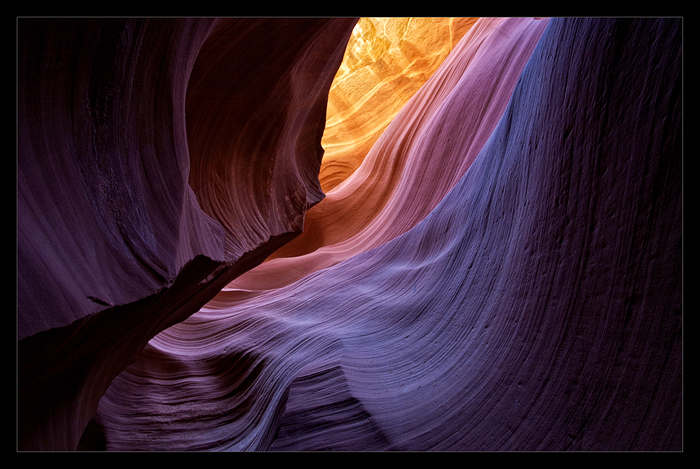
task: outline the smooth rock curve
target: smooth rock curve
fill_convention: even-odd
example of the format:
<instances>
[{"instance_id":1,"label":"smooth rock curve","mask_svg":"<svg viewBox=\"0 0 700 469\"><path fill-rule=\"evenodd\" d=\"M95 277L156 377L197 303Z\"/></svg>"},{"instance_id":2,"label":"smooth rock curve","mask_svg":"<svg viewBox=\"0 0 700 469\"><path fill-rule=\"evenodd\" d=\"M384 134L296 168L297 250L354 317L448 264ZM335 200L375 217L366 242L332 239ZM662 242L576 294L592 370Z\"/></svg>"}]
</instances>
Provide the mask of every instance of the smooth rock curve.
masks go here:
<instances>
[{"instance_id":1,"label":"smooth rock curve","mask_svg":"<svg viewBox=\"0 0 700 469\"><path fill-rule=\"evenodd\" d=\"M18 445L21 450L74 450L110 381L126 367L154 335L194 313L232 279L264 260L272 251L302 231L304 211L323 197L317 176L323 152L319 142L324 127L327 93L357 19L245 19L187 18L79 19L19 18L18 27Z\"/></svg>"},{"instance_id":2,"label":"smooth rock curve","mask_svg":"<svg viewBox=\"0 0 700 469\"><path fill-rule=\"evenodd\" d=\"M552 18L520 76L501 119L465 174L424 220L396 238L286 286L227 306L222 301L155 336L138 359L112 382L91 425L106 449L315 450L519 450L678 451L682 449L682 20L677 18ZM443 132L459 134L465 96L444 109Z\"/></svg>"},{"instance_id":3,"label":"smooth rock curve","mask_svg":"<svg viewBox=\"0 0 700 469\"><path fill-rule=\"evenodd\" d=\"M319 178L323 192L329 192L353 173L359 166L374 144L397 114L435 71L479 18L421 17L417 18L387 17L381 18L360 18L348 43L345 55L329 91L326 127L321 143L325 151L319 174Z\"/></svg>"},{"instance_id":4,"label":"smooth rock curve","mask_svg":"<svg viewBox=\"0 0 700 469\"><path fill-rule=\"evenodd\" d=\"M380 245L407 231L424 218L452 188L473 162L498 122L522 71L547 24L548 19L538 20L530 18L481 18L471 28L435 73L401 110L375 144L359 168L347 179L307 213L303 233L273 253L264 263L233 281L221 294L225 302L234 297L242 297L287 285L314 271L326 268L352 256ZM459 119L458 132L449 120Z\"/></svg>"}]
</instances>

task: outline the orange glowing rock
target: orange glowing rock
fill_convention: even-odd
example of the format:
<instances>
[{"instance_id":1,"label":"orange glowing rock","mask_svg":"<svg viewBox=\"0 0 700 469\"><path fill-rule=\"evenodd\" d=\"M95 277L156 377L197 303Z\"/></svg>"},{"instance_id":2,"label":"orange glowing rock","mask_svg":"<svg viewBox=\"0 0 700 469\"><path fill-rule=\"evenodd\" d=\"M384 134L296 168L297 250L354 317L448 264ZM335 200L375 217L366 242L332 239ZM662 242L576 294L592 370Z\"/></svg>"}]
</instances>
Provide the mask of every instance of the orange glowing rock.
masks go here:
<instances>
[{"instance_id":1,"label":"orange glowing rock","mask_svg":"<svg viewBox=\"0 0 700 469\"><path fill-rule=\"evenodd\" d=\"M522 70L549 21L530 18L480 18L434 73L397 113L374 144L356 171L326 195L324 199L305 213L303 233L274 252L261 264L233 280L209 305L229 304L255 294L288 285L316 271L324 269L364 251L374 248L406 232L422 220L454 186L475 159L500 119ZM459 133L445 133L444 129L453 124L445 121L445 107L460 107Z\"/></svg>"},{"instance_id":2,"label":"orange glowing rock","mask_svg":"<svg viewBox=\"0 0 700 469\"><path fill-rule=\"evenodd\" d=\"M347 47L345 57L336 75L329 94L326 127L322 142L325 152L319 177L324 192L330 191L357 169L375 142L399 111L437 69L478 18L398 18L362 18L356 26Z\"/></svg>"}]
</instances>

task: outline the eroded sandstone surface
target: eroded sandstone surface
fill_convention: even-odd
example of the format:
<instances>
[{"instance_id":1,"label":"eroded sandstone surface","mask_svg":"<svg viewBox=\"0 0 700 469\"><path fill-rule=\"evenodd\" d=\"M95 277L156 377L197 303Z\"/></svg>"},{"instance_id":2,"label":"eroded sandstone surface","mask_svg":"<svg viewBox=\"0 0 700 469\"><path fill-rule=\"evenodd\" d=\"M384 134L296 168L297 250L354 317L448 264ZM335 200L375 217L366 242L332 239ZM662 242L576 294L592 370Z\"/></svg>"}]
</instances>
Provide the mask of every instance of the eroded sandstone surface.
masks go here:
<instances>
[{"instance_id":1,"label":"eroded sandstone surface","mask_svg":"<svg viewBox=\"0 0 700 469\"><path fill-rule=\"evenodd\" d=\"M682 451L682 18L481 18L474 22L432 75L395 115L352 173L324 196L319 179L328 93L358 19L229 19L18 20L18 449L145 451L220 450Z\"/></svg>"},{"instance_id":2,"label":"eroded sandstone surface","mask_svg":"<svg viewBox=\"0 0 700 469\"><path fill-rule=\"evenodd\" d=\"M302 232L304 212L323 197L317 177L323 151L319 143L324 128L327 94L357 19L48 19L22 18L18 20L18 416L19 449L75 449L107 386L155 334L197 311L230 280L265 259L275 248Z\"/></svg>"},{"instance_id":3,"label":"eroded sandstone surface","mask_svg":"<svg viewBox=\"0 0 700 469\"><path fill-rule=\"evenodd\" d=\"M434 73L478 19L474 17L458 18L440 17L392 18L360 18L348 42L345 55L329 91L326 129L321 142L325 152L319 175L322 189L327 193L350 176L360 165L378 139L396 115Z\"/></svg>"}]
</instances>

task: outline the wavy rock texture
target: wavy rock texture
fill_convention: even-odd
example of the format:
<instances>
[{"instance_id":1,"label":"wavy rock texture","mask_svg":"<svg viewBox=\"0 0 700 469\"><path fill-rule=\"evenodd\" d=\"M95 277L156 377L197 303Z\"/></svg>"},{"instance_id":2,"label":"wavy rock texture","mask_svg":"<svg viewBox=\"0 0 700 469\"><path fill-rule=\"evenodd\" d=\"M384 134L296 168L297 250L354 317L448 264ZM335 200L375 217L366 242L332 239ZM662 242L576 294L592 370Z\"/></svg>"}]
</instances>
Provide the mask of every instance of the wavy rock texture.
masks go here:
<instances>
[{"instance_id":1,"label":"wavy rock texture","mask_svg":"<svg viewBox=\"0 0 700 469\"><path fill-rule=\"evenodd\" d=\"M521 72L549 21L529 18L482 18L476 23L437 71L401 110L367 155L360 168L316 206L307 211L303 233L276 251L260 266L244 274L229 285L216 301L248 296L289 284L314 271L325 268L390 240L410 229L425 217L454 186L475 159L500 119ZM434 142L444 142L443 146L436 150ZM452 121L456 119L460 123L456 129Z\"/></svg>"},{"instance_id":2,"label":"wavy rock texture","mask_svg":"<svg viewBox=\"0 0 700 469\"><path fill-rule=\"evenodd\" d=\"M84 437L84 447L117 450L676 450L682 449L681 171L682 153L682 20L553 18L549 22L511 92L504 112L468 170L429 214L411 229L381 245L290 284L227 306L223 300L210 305L152 339L139 358L113 381ZM461 117L469 112L470 96L457 85L453 96L435 115L442 137L416 145L433 160L454 152L467 154L465 131ZM507 37L512 31L495 28Z\"/></svg>"},{"instance_id":3,"label":"wavy rock texture","mask_svg":"<svg viewBox=\"0 0 700 469\"><path fill-rule=\"evenodd\" d=\"M324 192L329 192L357 169L376 141L399 111L435 71L475 22L478 18L360 18L347 45L346 53L329 92L326 129L321 142L325 151L319 175L321 186Z\"/></svg>"},{"instance_id":4,"label":"wavy rock texture","mask_svg":"<svg viewBox=\"0 0 700 469\"><path fill-rule=\"evenodd\" d=\"M302 230L304 212L323 197L317 177L323 151L319 143L325 124L327 94L357 19L20 19L18 25L18 447L23 450L74 450L108 385L157 333L193 314L234 277L255 265Z\"/></svg>"}]
</instances>

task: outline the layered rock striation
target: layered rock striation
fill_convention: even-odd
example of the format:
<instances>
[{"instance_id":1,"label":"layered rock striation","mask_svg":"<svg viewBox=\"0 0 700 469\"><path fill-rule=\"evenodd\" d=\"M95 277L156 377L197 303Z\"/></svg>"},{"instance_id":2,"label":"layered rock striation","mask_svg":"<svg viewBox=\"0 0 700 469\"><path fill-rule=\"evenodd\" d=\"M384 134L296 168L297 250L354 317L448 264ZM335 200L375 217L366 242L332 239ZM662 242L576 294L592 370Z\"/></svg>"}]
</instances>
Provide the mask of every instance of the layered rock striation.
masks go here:
<instances>
[{"instance_id":1,"label":"layered rock striation","mask_svg":"<svg viewBox=\"0 0 700 469\"><path fill-rule=\"evenodd\" d=\"M397 114L364 159L360 167L322 201L307 212L303 233L273 253L264 263L233 281L222 293L223 298L245 297L292 283L314 271L326 268L352 256L380 245L407 231L423 219L454 186L470 166L489 137L502 115L521 72L548 23L548 19L538 20L530 18L481 18L465 35L453 51L430 78Z\"/></svg>"},{"instance_id":2,"label":"layered rock striation","mask_svg":"<svg viewBox=\"0 0 700 469\"><path fill-rule=\"evenodd\" d=\"M676 451L682 449L682 19L673 18L551 18L476 23L469 34L494 23L493 41L522 34L543 20L541 35L527 36L535 41L514 82L492 91L505 95L505 105L469 165L421 220L385 242L297 280L244 298L218 297L195 314L155 336L132 364L116 377L105 394L82 442L84 449L133 450L455 450L488 451L521 450ZM432 115L433 131L412 133L414 150L427 163L455 153L467 157L478 129L464 125L475 89L458 82ZM444 184L439 177L415 178L414 191ZM510 54L488 56L497 61L518 60L517 47ZM423 173L423 167L408 164L400 174Z\"/></svg>"},{"instance_id":3,"label":"layered rock striation","mask_svg":"<svg viewBox=\"0 0 700 469\"><path fill-rule=\"evenodd\" d=\"M321 143L325 151L319 176L322 189L327 193L343 181L357 169L376 141L386 129L390 122L442 63L477 20L473 17L459 18L439 17L360 18L348 43L345 55L329 91L326 127Z\"/></svg>"},{"instance_id":4,"label":"layered rock striation","mask_svg":"<svg viewBox=\"0 0 700 469\"><path fill-rule=\"evenodd\" d=\"M18 154L17 163L18 251L18 445L21 450L74 450L110 381L127 366L154 335L194 313L232 279L259 263L281 244L302 232L304 212L323 197L317 177L323 151L319 143L325 124L327 94L357 19L143 19L57 19L19 18L18 23Z\"/></svg>"}]
</instances>

